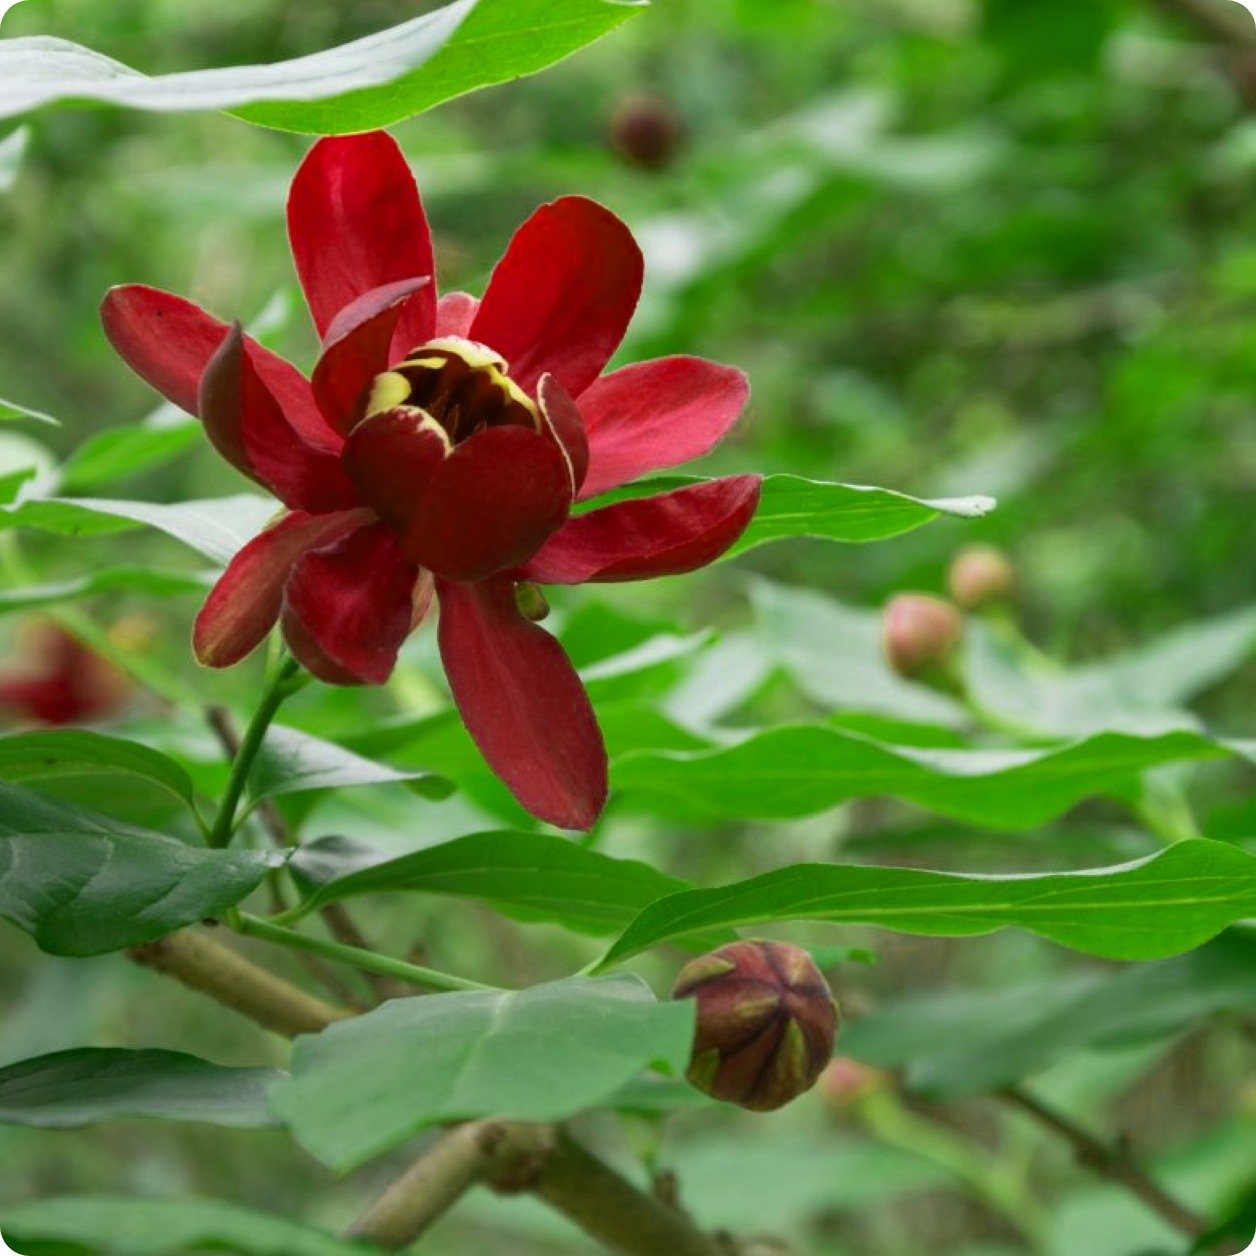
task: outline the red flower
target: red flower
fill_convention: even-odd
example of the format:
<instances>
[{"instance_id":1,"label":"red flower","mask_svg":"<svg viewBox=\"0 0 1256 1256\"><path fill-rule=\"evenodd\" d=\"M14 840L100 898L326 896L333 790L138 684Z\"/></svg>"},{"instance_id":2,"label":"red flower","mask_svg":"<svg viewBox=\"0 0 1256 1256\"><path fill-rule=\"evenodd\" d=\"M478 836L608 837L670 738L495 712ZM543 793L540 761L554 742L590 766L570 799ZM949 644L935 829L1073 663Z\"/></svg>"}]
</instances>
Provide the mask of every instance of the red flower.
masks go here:
<instances>
[{"instance_id":1,"label":"red flower","mask_svg":"<svg viewBox=\"0 0 1256 1256\"><path fill-rule=\"evenodd\" d=\"M138 285L114 289L103 302L104 327L116 350L160 393L201 418L211 441L229 462L279 497L288 511L235 557L198 616L193 642L200 661L221 668L243 659L280 620L289 648L310 672L330 683L383 683L391 673L401 644L440 598L439 646L456 703L467 727L493 769L532 813L561 826L586 829L601 812L607 789L605 749L586 693L559 644L518 609L516 584L631 580L689 571L709 563L733 543L754 516L759 478L735 476L569 516L573 503L707 452L735 421L747 398L746 378L734 369L687 356L646 362L600 376L626 329L641 290L642 257L627 228L606 209L582 197L565 197L540 208L516 233L480 301L462 292L437 298L428 225L408 165L389 136L378 133L316 142L294 179L287 208L295 263L323 346L312 378L179 297Z\"/></svg>"},{"instance_id":2,"label":"red flower","mask_svg":"<svg viewBox=\"0 0 1256 1256\"><path fill-rule=\"evenodd\" d=\"M0 673L0 711L34 723L58 726L86 723L118 714L130 695L131 684L123 672L54 623L38 621L22 643L16 666Z\"/></svg>"}]
</instances>

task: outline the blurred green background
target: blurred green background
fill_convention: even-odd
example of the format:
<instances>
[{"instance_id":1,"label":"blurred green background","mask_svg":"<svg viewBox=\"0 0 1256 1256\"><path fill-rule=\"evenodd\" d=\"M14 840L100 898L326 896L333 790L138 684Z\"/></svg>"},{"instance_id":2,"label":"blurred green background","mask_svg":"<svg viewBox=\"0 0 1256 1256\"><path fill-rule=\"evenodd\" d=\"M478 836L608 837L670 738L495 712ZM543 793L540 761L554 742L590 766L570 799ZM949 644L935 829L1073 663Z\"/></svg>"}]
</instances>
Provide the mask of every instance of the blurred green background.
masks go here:
<instances>
[{"instance_id":1,"label":"blurred green background","mask_svg":"<svg viewBox=\"0 0 1256 1256\"><path fill-rule=\"evenodd\" d=\"M990 492L1001 507L980 522L941 521L902 539L860 548L791 541L690 580L555 599L580 663L602 659L652 626L723 629L724 651L677 669L667 702L774 721L841 706L839 676L865 666L866 639L833 606L876 608L895 590L942 591L954 551L979 539L1005 548L1018 568L1023 631L1060 663L1083 663L1256 601L1256 121L1235 84L1256 73L1256 53L1219 55L1158 4L1113 0L658 0L649 12L551 72L452 103L395 129L417 172L435 232L442 287L478 291L513 229L539 201L577 190L605 202L637 231L647 255L647 293L622 359L691 351L747 368L755 390L746 420L704 469L782 471L937 496ZM155 404L104 343L95 309L109 284L144 281L194 297L224 319L269 311L272 343L304 364L315 352L282 240L283 192L308 141L227 119L81 109L35 116L26 158L0 201L0 395L64 417L64 427L37 436L58 456ZM920 1110L912 1100L828 1103L815 1096L771 1119L701 1111L592 1131L611 1153L675 1166L685 1200L705 1223L791 1237L801 1252L903 1255L925 1250L974 1256L1182 1253L1183 1242L987 1098ZM1202 1206L1225 1211L1256 1185L1256 1094L1250 1013L1146 1042L1067 1052L1039 1080L1045 1093L1133 1142ZM980 833L897 806L861 802L800 823L687 830L616 815L602 846L714 883L803 858L849 857L985 871L1086 866L1154 850L1112 806L1092 805L1045 834ZM276 1135L131 1126L76 1135L0 1129L4 1203L90 1189L213 1195L335 1226L390 1175L393 1162L337 1182ZM433 6L389 0L217 0L28 0L5 19L4 35L61 34L150 71L288 58L379 29ZM120 960L54 961L8 931L0 939L0 1052L5 1060L78 1043L181 1046L230 1063L280 1059L276 1045ZM876 964L834 959L835 984L852 1018L911 993L975 988L997 994L962 1018L994 1029L1011 985L1034 1007L1067 982L1106 972L1019 937L951 944L866 934ZM579 944L466 907L387 904L369 917L383 941L518 982L559 974L584 955ZM587 1248L536 1206L475 1198L431 1240L435 1252L567 1253ZM185 659L192 599L152 605L123 596L101 603L106 620L144 610L153 652L210 697L248 699L253 673L207 678ZM195 441L178 457L112 483L105 491L161 501L239 491L239 479ZM78 574L109 558L170 564L169 541L31 538L26 556L46 578ZM1249 772L1209 767L1191 787L1207 831L1226 838L1256 831ZM1204 685L1198 709L1225 732L1252 735L1256 674L1243 646ZM352 811L326 805L314 833L349 825L404 848L420 803L385 795ZM341 730L385 706L378 694L303 698L306 726ZM812 662L811 682L746 663L746 654L792 633ZM624 152L626 120L678 133L663 161L648 167ZM401 701L425 701L431 640L419 639ZM433 810L426 838L469 829L458 803ZM642 969L666 987L669 960ZM779 586L807 586L824 600L813 603Z\"/></svg>"}]
</instances>

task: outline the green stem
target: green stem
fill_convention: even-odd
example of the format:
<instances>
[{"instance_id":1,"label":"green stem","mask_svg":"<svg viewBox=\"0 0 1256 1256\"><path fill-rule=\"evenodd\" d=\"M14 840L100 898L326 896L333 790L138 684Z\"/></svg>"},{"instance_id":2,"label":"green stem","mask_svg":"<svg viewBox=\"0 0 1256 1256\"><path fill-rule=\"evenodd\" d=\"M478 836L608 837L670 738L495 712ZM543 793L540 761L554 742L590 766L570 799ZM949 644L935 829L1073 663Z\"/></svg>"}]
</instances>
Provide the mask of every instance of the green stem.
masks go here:
<instances>
[{"instance_id":1,"label":"green stem","mask_svg":"<svg viewBox=\"0 0 1256 1256\"><path fill-rule=\"evenodd\" d=\"M235 828L237 812L255 759L271 723L283 703L302 682L298 665L292 660L287 660L277 667L241 741L239 750L233 760L227 785L214 823L208 838L210 847L224 847L229 844Z\"/></svg>"},{"instance_id":2,"label":"green stem","mask_svg":"<svg viewBox=\"0 0 1256 1256\"><path fill-rule=\"evenodd\" d=\"M241 934L345 964L369 973L396 978L410 984L443 991L497 991L498 988L380 955L369 950L299 933L246 913L238 913L229 923Z\"/></svg>"}]
</instances>

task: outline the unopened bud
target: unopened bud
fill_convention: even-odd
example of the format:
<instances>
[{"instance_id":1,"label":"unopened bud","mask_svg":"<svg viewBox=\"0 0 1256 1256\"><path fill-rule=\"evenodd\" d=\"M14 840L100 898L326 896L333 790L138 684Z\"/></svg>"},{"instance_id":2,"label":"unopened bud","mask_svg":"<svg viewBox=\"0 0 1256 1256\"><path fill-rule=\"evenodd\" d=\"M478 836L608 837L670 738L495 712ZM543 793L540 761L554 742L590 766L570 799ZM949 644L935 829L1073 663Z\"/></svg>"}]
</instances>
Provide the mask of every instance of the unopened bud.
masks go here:
<instances>
[{"instance_id":1,"label":"unopened bud","mask_svg":"<svg viewBox=\"0 0 1256 1256\"><path fill-rule=\"evenodd\" d=\"M963 626L961 615L955 606L939 598L921 594L903 594L895 597L886 605L883 618L883 641L886 658L893 670L906 677L915 677L949 663L961 639Z\"/></svg>"},{"instance_id":2,"label":"unopened bud","mask_svg":"<svg viewBox=\"0 0 1256 1256\"><path fill-rule=\"evenodd\" d=\"M818 1083L818 1090L828 1107L836 1114L844 1114L866 1095L889 1085L889 1075L882 1070L861 1063L848 1057L838 1056L831 1060L822 1073Z\"/></svg>"},{"instance_id":3,"label":"unopened bud","mask_svg":"<svg viewBox=\"0 0 1256 1256\"><path fill-rule=\"evenodd\" d=\"M779 1109L812 1087L831 1057L839 1020L838 1007L826 982L806 951L788 944L765 941L746 941L729 944L690 962L679 973L672 997L696 999L697 1005L695 1045L688 1075L691 1084L716 1098L759 1112Z\"/></svg>"},{"instance_id":4,"label":"unopened bud","mask_svg":"<svg viewBox=\"0 0 1256 1256\"><path fill-rule=\"evenodd\" d=\"M664 97L652 94L639 93L626 96L615 107L609 126L610 142L617 152L632 164L645 169L658 169L668 164L679 150L683 128L675 107Z\"/></svg>"},{"instance_id":5,"label":"unopened bud","mask_svg":"<svg viewBox=\"0 0 1256 1256\"><path fill-rule=\"evenodd\" d=\"M550 614L550 607L539 585L529 581L522 581L515 585L516 604L521 614L533 622L541 622Z\"/></svg>"},{"instance_id":6,"label":"unopened bud","mask_svg":"<svg viewBox=\"0 0 1256 1256\"><path fill-rule=\"evenodd\" d=\"M953 560L948 576L950 592L956 603L965 610L976 610L989 605L1010 600L1016 585L1015 570L1009 558L999 549L986 545L976 545L963 549Z\"/></svg>"}]
</instances>

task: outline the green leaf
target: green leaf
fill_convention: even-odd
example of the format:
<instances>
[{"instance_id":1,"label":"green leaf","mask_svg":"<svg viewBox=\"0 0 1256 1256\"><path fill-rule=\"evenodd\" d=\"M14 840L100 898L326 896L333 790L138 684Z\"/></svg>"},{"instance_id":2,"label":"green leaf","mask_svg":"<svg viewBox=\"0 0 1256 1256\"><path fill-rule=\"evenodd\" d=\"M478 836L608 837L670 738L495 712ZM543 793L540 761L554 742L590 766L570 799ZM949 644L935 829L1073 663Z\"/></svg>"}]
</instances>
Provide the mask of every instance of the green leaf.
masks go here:
<instances>
[{"instance_id":1,"label":"green leaf","mask_svg":"<svg viewBox=\"0 0 1256 1256\"><path fill-rule=\"evenodd\" d=\"M100 954L142 944L217 913L243 900L260 882L269 864L269 856L258 852L196 848L79 807L56 803L16 786L0 783L0 915L33 937L42 950L58 955L81 956Z\"/></svg>"},{"instance_id":2,"label":"green leaf","mask_svg":"<svg viewBox=\"0 0 1256 1256\"><path fill-rule=\"evenodd\" d=\"M29 127L20 127L0 140L0 194L7 192L14 186L24 161L29 141ZM3 417L4 403L0 402L0 417Z\"/></svg>"},{"instance_id":3,"label":"green leaf","mask_svg":"<svg viewBox=\"0 0 1256 1256\"><path fill-rule=\"evenodd\" d=\"M277 1124L268 1111L266 1097L269 1087L285 1075L279 1070L266 1068L227 1068L190 1055L174 1051L82 1048L23 1060L0 1070L0 1122L44 1128L75 1128L119 1118L157 1118L247 1128L265 1128Z\"/></svg>"},{"instance_id":4,"label":"green leaf","mask_svg":"<svg viewBox=\"0 0 1256 1256\"><path fill-rule=\"evenodd\" d=\"M231 1204L201 1199L148 1199L117 1196L87 1195L53 1198L0 1209L0 1226L6 1239L26 1256L166 1256L196 1252L229 1252L237 1256L366 1256L382 1249L341 1239L293 1222Z\"/></svg>"},{"instance_id":5,"label":"green leaf","mask_svg":"<svg viewBox=\"0 0 1256 1256\"><path fill-rule=\"evenodd\" d=\"M71 580L0 591L0 613L26 610L55 605L109 592L127 592L153 597L177 596L188 593L205 594L213 574L199 575L130 567L114 567L100 570Z\"/></svg>"},{"instance_id":6,"label":"green leaf","mask_svg":"<svg viewBox=\"0 0 1256 1256\"><path fill-rule=\"evenodd\" d=\"M52 426L60 426L59 420L48 414L5 399L0 398L0 422L24 420L33 421Z\"/></svg>"},{"instance_id":7,"label":"green leaf","mask_svg":"<svg viewBox=\"0 0 1256 1256\"><path fill-rule=\"evenodd\" d=\"M271 65L235 67L149 76L77 44L49 37L16 38L0 42L0 117L18 115L54 102L96 102L164 112L228 110L260 125L308 133L345 133L387 126L472 90L525 76L551 65L603 35L640 10L637 5L606 0L460 0L395 27L326 51Z\"/></svg>"},{"instance_id":8,"label":"green leaf","mask_svg":"<svg viewBox=\"0 0 1256 1256\"><path fill-rule=\"evenodd\" d=\"M0 510L0 529L17 526L30 527L70 536L107 534L141 524L157 528L222 566L279 512L278 502L255 494L246 493L230 497L163 504L122 500L86 498L53 498L28 500L9 510Z\"/></svg>"},{"instance_id":9,"label":"green leaf","mask_svg":"<svg viewBox=\"0 0 1256 1256\"><path fill-rule=\"evenodd\" d=\"M637 861L615 859L552 835L504 831L475 834L394 859L382 858L363 867L361 851L340 851L352 870L326 881L302 905L303 912L351 897L368 894L414 891L482 899L510 915L529 920L554 922L583 933L602 934L620 929L648 904L684 888L685 884ZM335 846L318 841L296 852L290 864L294 872L323 879L336 867Z\"/></svg>"},{"instance_id":10,"label":"green leaf","mask_svg":"<svg viewBox=\"0 0 1256 1256\"><path fill-rule=\"evenodd\" d=\"M295 1043L291 1078L272 1090L272 1106L308 1152L339 1171L353 1168L432 1124L495 1115L530 1121L559 1120L603 1103L643 1070L657 1063L678 1072L686 1068L691 1050L694 1012L691 1002L659 1002L638 980L573 978L520 990L443 994L395 1001Z\"/></svg>"},{"instance_id":11,"label":"green leaf","mask_svg":"<svg viewBox=\"0 0 1256 1256\"><path fill-rule=\"evenodd\" d=\"M901 798L938 813L977 824L1021 830L1049 821L1088 796L1128 792L1141 772L1161 764L1248 755L1251 748L1184 731L1146 738L1111 732L1043 749L931 749L887 744L857 733L817 724L779 727L745 735L727 746L697 751L647 751L628 754L616 762L612 780L628 805L688 822L791 818L816 814L851 798L886 795Z\"/></svg>"},{"instance_id":12,"label":"green leaf","mask_svg":"<svg viewBox=\"0 0 1256 1256\"><path fill-rule=\"evenodd\" d=\"M1256 1007L1256 937L1231 930L1190 954L1117 972L1076 974L1027 985L976 991L953 991L892 1002L855 1021L842 1035L842 1052L872 1065L902 1070L909 1089L938 1099L993 1091L1033 1075L1080 1050L1128 1048L1158 1041L1184 1031L1213 1015Z\"/></svg>"},{"instance_id":13,"label":"green leaf","mask_svg":"<svg viewBox=\"0 0 1256 1256\"><path fill-rule=\"evenodd\" d=\"M979 936L1009 927L1022 928L1073 949L1111 959L1148 960L1178 954L1201 944L1228 926L1256 912L1256 856L1226 844L1202 839L1183 841L1146 859L1109 868L1079 872L1013 876L971 876L911 869L830 865L797 865L718 889L686 891L646 908L609 950L598 967L604 968L658 944L699 932L795 920L874 925L914 934L949 937Z\"/></svg>"},{"instance_id":14,"label":"green leaf","mask_svg":"<svg viewBox=\"0 0 1256 1256\"><path fill-rule=\"evenodd\" d=\"M364 758L340 746L292 728L275 725L268 730L250 777L250 796L254 802L283 795L314 791L391 784L403 785L423 797L439 800L449 797L455 787L448 778L425 770L396 768Z\"/></svg>"},{"instance_id":15,"label":"green leaf","mask_svg":"<svg viewBox=\"0 0 1256 1256\"><path fill-rule=\"evenodd\" d=\"M196 443L202 430L199 422L178 412L178 419L157 424L151 422L106 430L95 434L78 447L61 467L60 491L75 493L101 486L169 461Z\"/></svg>"},{"instance_id":16,"label":"green leaf","mask_svg":"<svg viewBox=\"0 0 1256 1256\"><path fill-rule=\"evenodd\" d=\"M162 753L134 741L86 730L59 729L0 736L0 781L24 782L71 777L127 775L141 777L183 801L195 812L195 793L192 780L181 764Z\"/></svg>"}]
</instances>

